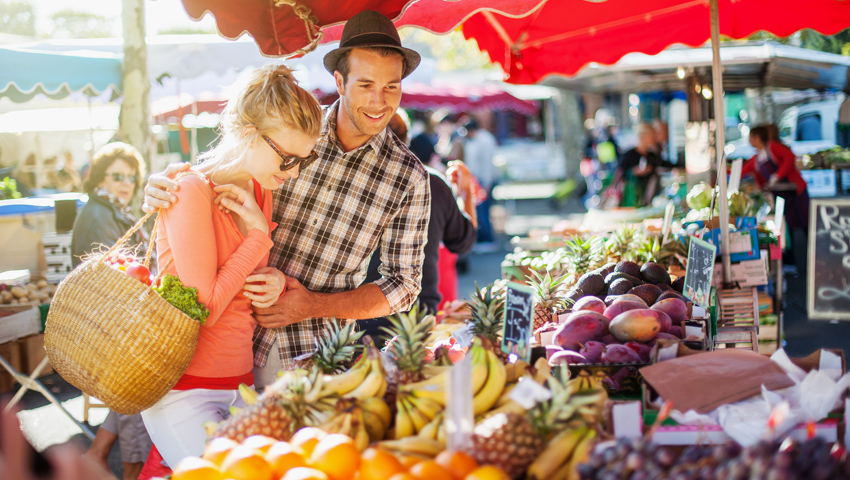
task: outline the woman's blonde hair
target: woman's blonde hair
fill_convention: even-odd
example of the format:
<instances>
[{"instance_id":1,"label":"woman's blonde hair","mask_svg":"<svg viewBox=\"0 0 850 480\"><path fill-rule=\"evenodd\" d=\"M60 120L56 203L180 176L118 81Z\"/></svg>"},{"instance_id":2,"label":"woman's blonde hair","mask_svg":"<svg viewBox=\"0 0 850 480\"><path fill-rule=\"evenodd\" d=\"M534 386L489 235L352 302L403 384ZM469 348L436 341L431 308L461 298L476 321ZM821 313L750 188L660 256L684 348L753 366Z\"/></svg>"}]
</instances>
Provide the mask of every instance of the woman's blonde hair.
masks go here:
<instances>
[{"instance_id":1,"label":"woman's blonde hair","mask_svg":"<svg viewBox=\"0 0 850 480\"><path fill-rule=\"evenodd\" d=\"M219 142L214 148L200 156L201 170L207 174L215 170L230 170L239 168L245 159L245 154L252 143L261 136L267 134L282 125L292 129L299 130L311 137L318 137L321 131L322 112L318 102L312 94L299 86L290 68L282 65L269 65L252 72L236 90L221 114L219 126ZM254 131L248 132L253 127Z\"/></svg>"}]
</instances>

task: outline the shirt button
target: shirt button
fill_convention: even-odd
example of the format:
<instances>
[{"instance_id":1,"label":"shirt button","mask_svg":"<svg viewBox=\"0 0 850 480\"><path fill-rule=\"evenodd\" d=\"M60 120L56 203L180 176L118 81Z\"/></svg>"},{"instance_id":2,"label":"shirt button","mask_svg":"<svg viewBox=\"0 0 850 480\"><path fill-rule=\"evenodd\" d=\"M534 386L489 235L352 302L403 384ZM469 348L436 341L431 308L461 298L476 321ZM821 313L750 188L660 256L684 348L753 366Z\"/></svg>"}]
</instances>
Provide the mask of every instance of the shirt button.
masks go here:
<instances>
[{"instance_id":1,"label":"shirt button","mask_svg":"<svg viewBox=\"0 0 850 480\"><path fill-rule=\"evenodd\" d=\"M318 224L317 223L317 219L314 219L313 224L314 225Z\"/></svg>"}]
</instances>

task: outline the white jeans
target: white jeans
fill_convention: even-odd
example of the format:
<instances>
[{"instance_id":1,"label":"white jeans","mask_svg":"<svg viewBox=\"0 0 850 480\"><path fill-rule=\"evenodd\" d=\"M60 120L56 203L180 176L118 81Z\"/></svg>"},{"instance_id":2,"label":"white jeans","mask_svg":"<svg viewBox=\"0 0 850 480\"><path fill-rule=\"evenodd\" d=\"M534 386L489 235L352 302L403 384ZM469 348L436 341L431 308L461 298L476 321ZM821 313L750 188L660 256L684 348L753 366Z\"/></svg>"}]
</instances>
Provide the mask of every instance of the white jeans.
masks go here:
<instances>
[{"instance_id":1,"label":"white jeans","mask_svg":"<svg viewBox=\"0 0 850 480\"><path fill-rule=\"evenodd\" d=\"M279 353L279 345L276 341L272 346L266 362L263 367L254 366L253 371L255 387L258 392L262 392L263 389L278 379L278 372L283 370L281 359Z\"/></svg>"},{"instance_id":2,"label":"white jeans","mask_svg":"<svg viewBox=\"0 0 850 480\"><path fill-rule=\"evenodd\" d=\"M209 438L202 425L207 421L220 422L230 416L229 410L231 406L242 407L246 406L237 390L192 389L192 390L173 390L165 395L160 401L141 413L146 428L152 440L168 466L173 469L181 459L192 456L199 457L203 453L206 443Z\"/></svg>"}]
</instances>

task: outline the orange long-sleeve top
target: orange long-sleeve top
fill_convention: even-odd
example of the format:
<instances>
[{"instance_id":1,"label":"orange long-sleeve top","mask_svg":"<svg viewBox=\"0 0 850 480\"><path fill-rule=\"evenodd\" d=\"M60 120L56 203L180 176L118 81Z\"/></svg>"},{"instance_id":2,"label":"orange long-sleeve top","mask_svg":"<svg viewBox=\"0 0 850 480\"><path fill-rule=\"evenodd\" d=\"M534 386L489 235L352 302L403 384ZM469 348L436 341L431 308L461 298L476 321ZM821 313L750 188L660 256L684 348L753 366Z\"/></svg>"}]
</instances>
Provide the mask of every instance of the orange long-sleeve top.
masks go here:
<instances>
[{"instance_id":1,"label":"orange long-sleeve top","mask_svg":"<svg viewBox=\"0 0 850 480\"><path fill-rule=\"evenodd\" d=\"M254 229L243 235L230 215L219 210L213 203L212 183L200 174L189 174L179 180L178 201L162 212L156 241L159 265L169 265L164 272L177 275L184 285L197 288L199 300L211 313L200 330L196 351L184 376L178 386L187 382L197 388L213 388L204 384L203 379L218 379L250 376L253 364L252 337L255 324L251 301L241 293L247 277L256 269L267 265L269 253L273 243L269 235ZM271 232L277 225L271 221L272 205L272 194L254 183L256 199L265 215Z\"/></svg>"}]
</instances>

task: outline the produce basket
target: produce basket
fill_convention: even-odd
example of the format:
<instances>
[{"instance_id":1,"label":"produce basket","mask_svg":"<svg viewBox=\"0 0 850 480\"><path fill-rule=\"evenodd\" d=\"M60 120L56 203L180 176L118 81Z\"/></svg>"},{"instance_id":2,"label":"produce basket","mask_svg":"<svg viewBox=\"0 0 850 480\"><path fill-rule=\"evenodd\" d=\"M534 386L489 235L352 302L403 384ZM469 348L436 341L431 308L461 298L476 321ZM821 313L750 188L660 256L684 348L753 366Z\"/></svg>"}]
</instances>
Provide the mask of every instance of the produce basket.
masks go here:
<instances>
[{"instance_id":1,"label":"produce basket","mask_svg":"<svg viewBox=\"0 0 850 480\"><path fill-rule=\"evenodd\" d=\"M190 363L196 346L200 324L170 304L149 286L109 266L105 260L124 244L151 214L147 214L106 252L89 259L68 275L59 285L52 300L45 327L45 349L52 365L63 378L83 392L99 399L115 412L127 415L136 414L152 406L173 388ZM156 232L155 225L143 264L148 267Z\"/></svg>"}]
</instances>

